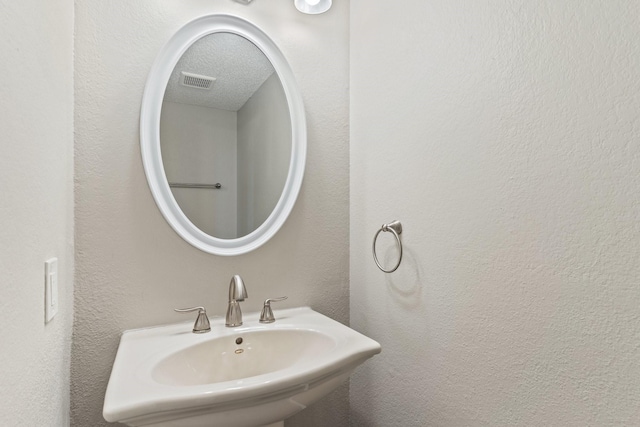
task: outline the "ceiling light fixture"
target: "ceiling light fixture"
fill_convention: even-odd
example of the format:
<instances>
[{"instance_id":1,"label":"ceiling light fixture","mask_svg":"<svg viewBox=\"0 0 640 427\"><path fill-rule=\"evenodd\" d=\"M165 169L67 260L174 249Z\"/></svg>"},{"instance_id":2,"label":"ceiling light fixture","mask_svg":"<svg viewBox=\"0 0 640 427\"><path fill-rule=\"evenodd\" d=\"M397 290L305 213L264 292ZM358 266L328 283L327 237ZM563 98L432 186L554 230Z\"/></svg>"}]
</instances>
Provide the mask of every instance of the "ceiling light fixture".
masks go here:
<instances>
[{"instance_id":1,"label":"ceiling light fixture","mask_svg":"<svg viewBox=\"0 0 640 427\"><path fill-rule=\"evenodd\" d=\"M302 13L311 14L318 14L323 13L330 9L332 5L332 0L294 0L295 7Z\"/></svg>"}]
</instances>

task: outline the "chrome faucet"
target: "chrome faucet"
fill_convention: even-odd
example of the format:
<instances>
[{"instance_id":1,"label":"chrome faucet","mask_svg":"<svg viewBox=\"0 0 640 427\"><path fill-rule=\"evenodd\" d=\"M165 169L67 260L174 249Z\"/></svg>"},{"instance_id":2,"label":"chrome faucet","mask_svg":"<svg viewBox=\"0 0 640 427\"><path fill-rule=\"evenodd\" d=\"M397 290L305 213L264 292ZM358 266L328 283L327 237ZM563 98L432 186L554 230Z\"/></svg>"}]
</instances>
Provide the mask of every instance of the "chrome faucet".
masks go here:
<instances>
[{"instance_id":1,"label":"chrome faucet","mask_svg":"<svg viewBox=\"0 0 640 427\"><path fill-rule=\"evenodd\" d=\"M233 327L240 326L243 324L241 308L239 302L244 301L248 296L243 280L239 275L234 275L229 286L229 296L228 307L226 317L226 327Z\"/></svg>"}]
</instances>

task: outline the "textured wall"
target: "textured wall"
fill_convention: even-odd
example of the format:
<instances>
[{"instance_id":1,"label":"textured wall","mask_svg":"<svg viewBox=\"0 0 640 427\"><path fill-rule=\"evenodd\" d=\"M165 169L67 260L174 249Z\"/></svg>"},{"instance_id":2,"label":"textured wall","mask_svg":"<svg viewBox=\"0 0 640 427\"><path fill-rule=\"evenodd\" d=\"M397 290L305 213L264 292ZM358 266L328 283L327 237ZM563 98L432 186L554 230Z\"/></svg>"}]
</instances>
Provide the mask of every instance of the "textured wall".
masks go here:
<instances>
[{"instance_id":1,"label":"textured wall","mask_svg":"<svg viewBox=\"0 0 640 427\"><path fill-rule=\"evenodd\" d=\"M121 331L132 328L186 320L174 312L172 308L205 305L211 315L225 315L228 285L233 274L241 274L247 284L250 298L242 305L246 312L259 310L264 298L288 294L289 298L281 307L307 305L338 320L348 322L348 2L337 2L329 13L315 17L298 14L290 0L258 0L247 6L228 0L155 1L93 0L76 2L76 312L72 358L72 425L97 427L105 424L101 415L104 394ZM139 150L139 108L146 77L159 49L180 26L199 15L216 12L227 12L246 17L270 34L288 59L301 87L308 119L309 148L305 178L297 204L281 231L268 243L252 253L236 257L218 257L200 252L183 241L164 221L153 200L146 183ZM316 426L347 425L347 387L294 419L288 425Z\"/></svg>"},{"instance_id":2,"label":"textured wall","mask_svg":"<svg viewBox=\"0 0 640 427\"><path fill-rule=\"evenodd\" d=\"M355 0L351 1L351 326L382 342L383 352L361 368L351 382L352 426L585 426L640 425L640 119L640 4L636 1L410 1ZM404 223L405 260L397 273L386 275L376 269L370 254L371 238L381 223L397 219ZM383 260L392 244L387 235L379 244Z\"/></svg>"},{"instance_id":3,"label":"textured wall","mask_svg":"<svg viewBox=\"0 0 640 427\"><path fill-rule=\"evenodd\" d=\"M0 334L0 426L63 426L69 424L69 373L73 311L73 281L74 269L73 246L73 1L52 2L37 0L15 2L1 0L0 5L0 133L0 270L0 308L3 318ZM52 257L58 257L59 291L59 312L49 324L44 323L44 261Z\"/></svg>"}]
</instances>

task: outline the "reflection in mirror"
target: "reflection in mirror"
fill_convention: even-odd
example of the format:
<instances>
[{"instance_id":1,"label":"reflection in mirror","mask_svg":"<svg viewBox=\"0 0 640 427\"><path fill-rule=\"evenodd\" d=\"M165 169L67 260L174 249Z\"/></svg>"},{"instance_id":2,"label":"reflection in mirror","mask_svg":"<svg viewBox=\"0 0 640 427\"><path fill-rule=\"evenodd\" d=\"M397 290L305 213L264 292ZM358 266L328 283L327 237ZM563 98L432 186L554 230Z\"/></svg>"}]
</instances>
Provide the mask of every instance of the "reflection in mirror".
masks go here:
<instances>
[{"instance_id":1,"label":"reflection in mirror","mask_svg":"<svg viewBox=\"0 0 640 427\"><path fill-rule=\"evenodd\" d=\"M272 65L260 49L248 40L236 34L220 32L202 37L190 46L177 63L169 80L163 100L160 127L160 142L163 166L173 195L181 210L194 225L208 235L223 239L234 239L251 233L267 219L280 199L288 175L292 149L292 126L286 97L280 80Z\"/></svg>"}]
</instances>

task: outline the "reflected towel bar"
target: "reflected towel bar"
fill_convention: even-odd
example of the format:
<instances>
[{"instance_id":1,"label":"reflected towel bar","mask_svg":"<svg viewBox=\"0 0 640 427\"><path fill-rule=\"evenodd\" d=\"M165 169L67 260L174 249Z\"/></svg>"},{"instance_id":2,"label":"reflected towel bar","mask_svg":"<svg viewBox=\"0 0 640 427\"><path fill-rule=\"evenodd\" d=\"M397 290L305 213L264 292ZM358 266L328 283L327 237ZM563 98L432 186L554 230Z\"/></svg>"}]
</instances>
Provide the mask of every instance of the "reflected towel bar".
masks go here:
<instances>
[{"instance_id":1,"label":"reflected towel bar","mask_svg":"<svg viewBox=\"0 0 640 427\"><path fill-rule=\"evenodd\" d=\"M169 183L169 186L173 188L189 188L210 189L219 189L222 187L220 183L212 184L206 184L186 183Z\"/></svg>"}]
</instances>

